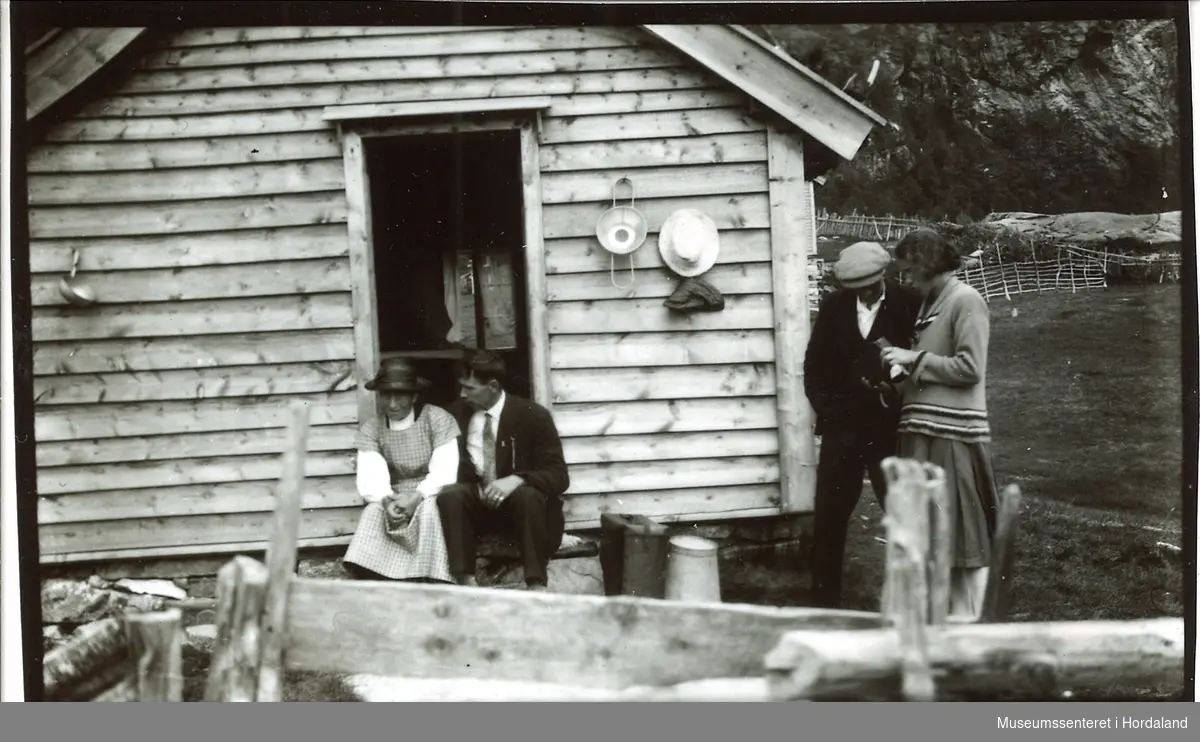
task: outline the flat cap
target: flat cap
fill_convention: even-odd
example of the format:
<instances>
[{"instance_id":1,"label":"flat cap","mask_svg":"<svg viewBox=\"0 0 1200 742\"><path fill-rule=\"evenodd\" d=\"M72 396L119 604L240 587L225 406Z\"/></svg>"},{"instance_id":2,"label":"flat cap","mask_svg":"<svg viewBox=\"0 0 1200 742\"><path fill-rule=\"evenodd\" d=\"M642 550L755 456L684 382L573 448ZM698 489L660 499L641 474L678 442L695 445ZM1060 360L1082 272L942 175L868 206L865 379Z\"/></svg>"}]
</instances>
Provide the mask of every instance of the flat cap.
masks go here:
<instances>
[{"instance_id":1,"label":"flat cap","mask_svg":"<svg viewBox=\"0 0 1200 742\"><path fill-rule=\"evenodd\" d=\"M846 288L861 288L877 282L883 279L886 269L891 262L891 256L881 244L874 242L857 242L843 249L834 268L834 274L840 284Z\"/></svg>"}]
</instances>

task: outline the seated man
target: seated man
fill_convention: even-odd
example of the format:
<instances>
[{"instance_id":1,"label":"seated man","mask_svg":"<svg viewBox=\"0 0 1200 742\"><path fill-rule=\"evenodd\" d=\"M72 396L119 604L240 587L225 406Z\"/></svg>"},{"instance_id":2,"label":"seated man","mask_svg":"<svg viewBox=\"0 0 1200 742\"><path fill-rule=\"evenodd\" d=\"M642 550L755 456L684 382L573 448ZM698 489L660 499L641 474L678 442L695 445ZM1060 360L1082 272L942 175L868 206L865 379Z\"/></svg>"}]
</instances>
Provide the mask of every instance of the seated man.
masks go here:
<instances>
[{"instance_id":1,"label":"seated man","mask_svg":"<svg viewBox=\"0 0 1200 742\"><path fill-rule=\"evenodd\" d=\"M458 483L444 488L437 498L452 576L461 585L475 585L476 536L491 531L515 536L521 553L526 583L530 590L546 590L548 562L562 541L564 525L562 496L570 484L558 431L548 410L533 402L504 392L505 365L497 354L481 350L467 362L459 400L448 407L461 428Z\"/></svg>"}]
</instances>

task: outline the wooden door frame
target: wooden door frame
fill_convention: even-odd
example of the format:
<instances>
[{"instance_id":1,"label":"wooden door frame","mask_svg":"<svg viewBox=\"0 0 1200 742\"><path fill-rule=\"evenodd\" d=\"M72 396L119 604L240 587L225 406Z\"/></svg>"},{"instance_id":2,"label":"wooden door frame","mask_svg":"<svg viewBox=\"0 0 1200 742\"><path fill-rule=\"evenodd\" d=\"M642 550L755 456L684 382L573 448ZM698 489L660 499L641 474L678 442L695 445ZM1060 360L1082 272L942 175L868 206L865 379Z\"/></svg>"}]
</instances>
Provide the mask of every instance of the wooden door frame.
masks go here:
<instances>
[{"instance_id":1,"label":"wooden door frame","mask_svg":"<svg viewBox=\"0 0 1200 742\"><path fill-rule=\"evenodd\" d=\"M365 383L375 374L380 360L370 180L364 148L365 140L379 137L507 131L519 132L524 234L525 291L531 394L535 402L550 407L549 354L546 315L546 286L541 183L538 148L541 112L550 106L550 98L511 99L501 104L495 99L479 101L434 102L401 106L339 106L326 109L326 120L336 121L343 147L347 207L347 221L358 412L359 422L376 414L375 394L365 389ZM461 118L466 113L487 114L467 121Z\"/></svg>"},{"instance_id":2,"label":"wooden door frame","mask_svg":"<svg viewBox=\"0 0 1200 742\"><path fill-rule=\"evenodd\" d=\"M802 143L799 138L773 124L768 130L768 163L771 253L773 288L777 421L780 445L780 464L781 512L786 513L812 513L815 500L816 456L813 420L814 414L803 387L804 374L803 363L811 328L808 292L808 254L816 226L809 208L809 186L806 182Z\"/></svg>"}]
</instances>

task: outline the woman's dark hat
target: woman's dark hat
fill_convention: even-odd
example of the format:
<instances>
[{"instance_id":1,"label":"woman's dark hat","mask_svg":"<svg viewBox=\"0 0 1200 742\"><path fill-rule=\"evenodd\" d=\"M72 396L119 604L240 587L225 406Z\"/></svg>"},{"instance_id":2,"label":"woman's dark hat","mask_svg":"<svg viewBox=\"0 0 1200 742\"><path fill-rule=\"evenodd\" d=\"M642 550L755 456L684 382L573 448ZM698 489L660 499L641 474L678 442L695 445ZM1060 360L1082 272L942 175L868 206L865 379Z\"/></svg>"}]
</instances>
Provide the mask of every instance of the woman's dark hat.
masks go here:
<instances>
[{"instance_id":1,"label":"woman's dark hat","mask_svg":"<svg viewBox=\"0 0 1200 742\"><path fill-rule=\"evenodd\" d=\"M365 389L372 391L396 391L413 392L422 391L429 388L430 382L418 375L414 366L407 359L389 359L384 361L375 377L365 383Z\"/></svg>"}]
</instances>

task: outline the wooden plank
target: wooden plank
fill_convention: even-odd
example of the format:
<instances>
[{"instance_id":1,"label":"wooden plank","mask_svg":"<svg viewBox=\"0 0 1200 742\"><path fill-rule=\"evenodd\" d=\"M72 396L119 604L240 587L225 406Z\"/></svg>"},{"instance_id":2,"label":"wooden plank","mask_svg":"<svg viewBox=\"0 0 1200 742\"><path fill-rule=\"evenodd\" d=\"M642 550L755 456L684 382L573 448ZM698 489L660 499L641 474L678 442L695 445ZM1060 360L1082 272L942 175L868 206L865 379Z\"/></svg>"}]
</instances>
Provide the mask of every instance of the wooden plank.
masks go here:
<instances>
[{"instance_id":1,"label":"wooden plank","mask_svg":"<svg viewBox=\"0 0 1200 742\"><path fill-rule=\"evenodd\" d=\"M609 299L664 298L671 296L683 279L665 269L634 271L631 277L628 258L618 256L607 272L556 274L546 276L547 298L553 302ZM766 294L772 291L771 265L766 262L716 265L703 276L725 296L743 294ZM642 248L651 249L657 254L656 245Z\"/></svg>"},{"instance_id":2,"label":"wooden plank","mask_svg":"<svg viewBox=\"0 0 1200 742\"><path fill-rule=\"evenodd\" d=\"M285 418L286 406L293 397L272 397L264 399L236 398L207 400L199 403L178 401L41 408L35 414L35 438L38 442L159 435L184 430L194 433L281 427ZM357 422L353 392L338 392L333 394L298 395L313 407L313 425Z\"/></svg>"},{"instance_id":3,"label":"wooden plank","mask_svg":"<svg viewBox=\"0 0 1200 742\"><path fill-rule=\"evenodd\" d=\"M256 455L238 455L236 451L210 458L192 458L190 451L176 451L177 458L163 460L45 468L38 471L38 490L41 497L107 490L125 490L143 488L161 488L185 485L211 484L274 479L278 477L280 463L278 454ZM333 477L354 474L355 453L351 450L312 452L309 466L312 476Z\"/></svg>"},{"instance_id":4,"label":"wooden plank","mask_svg":"<svg viewBox=\"0 0 1200 742\"><path fill-rule=\"evenodd\" d=\"M306 296L210 300L101 306L84 313L74 308L47 307L38 309L33 316L32 328L34 342L117 338L126 337L159 337L172 334L182 335L216 333L258 332L282 330L343 328L351 326L350 296L347 292Z\"/></svg>"},{"instance_id":5,"label":"wooden plank","mask_svg":"<svg viewBox=\"0 0 1200 742\"><path fill-rule=\"evenodd\" d=\"M181 484L123 489L84 490L85 494L40 495L38 501L38 522L42 525L99 521L131 520L182 516L271 512L276 502L276 483L270 479L269 475L257 480L219 482L200 484ZM362 507L363 502L357 493L353 474L330 476L319 475L324 468L318 467L307 478L303 501L305 510L335 508ZM269 459L274 472L278 474L279 458L277 454Z\"/></svg>"},{"instance_id":6,"label":"wooden plank","mask_svg":"<svg viewBox=\"0 0 1200 742\"><path fill-rule=\"evenodd\" d=\"M199 234L33 241L30 250L30 268L33 273L60 273L70 270L75 252L79 253L78 271L83 272L178 268L343 257L348 255L347 232L345 224L319 224L294 227L229 231L213 231Z\"/></svg>"},{"instance_id":7,"label":"wooden plank","mask_svg":"<svg viewBox=\"0 0 1200 742\"><path fill-rule=\"evenodd\" d=\"M365 383L375 375L379 364L379 343L372 214L369 172L362 137L352 129L341 132L343 141L350 259L352 318L356 363L355 376L358 387L356 391L359 420L371 419L376 409L376 395L365 388Z\"/></svg>"},{"instance_id":8,"label":"wooden plank","mask_svg":"<svg viewBox=\"0 0 1200 742\"><path fill-rule=\"evenodd\" d=\"M535 401L544 407L550 407L552 393L549 354L549 335L547 315L547 294L543 221L543 203L544 199L542 178L538 163L538 134L527 121L520 130L522 185L522 199L525 245L523 249L526 299L526 320L529 348L531 393Z\"/></svg>"},{"instance_id":9,"label":"wooden plank","mask_svg":"<svg viewBox=\"0 0 1200 742\"><path fill-rule=\"evenodd\" d=\"M767 172L765 163L744 164L708 164L676 167L658 166L620 170L550 173L543 176L543 203L550 204L610 200L612 196L612 184L622 177L629 177L635 186L637 199L730 194L758 193L767 191Z\"/></svg>"},{"instance_id":10,"label":"wooden plank","mask_svg":"<svg viewBox=\"0 0 1200 742\"><path fill-rule=\"evenodd\" d=\"M766 161L766 136L762 131L705 136L669 137L599 142L548 144L540 148L540 162L542 171L548 173L642 167L648 163L662 166L677 165L704 165L714 163L757 163Z\"/></svg>"},{"instance_id":11,"label":"wooden plank","mask_svg":"<svg viewBox=\"0 0 1200 742\"><path fill-rule=\"evenodd\" d=\"M770 396L775 394L775 374L772 363L713 365L681 367L649 367L576 369L557 370L552 378L553 400L554 404L638 400Z\"/></svg>"},{"instance_id":12,"label":"wooden plank","mask_svg":"<svg viewBox=\"0 0 1200 742\"><path fill-rule=\"evenodd\" d=\"M229 555L264 552L267 546L265 539L257 541L216 543L207 545L159 546L140 548L112 550L97 548L86 551L50 554L43 552L39 555L39 563L43 565L54 565L61 569L63 565L77 565L66 569L101 569L112 574L134 571L143 563L164 564L163 559L181 559L195 558L196 562L217 555ZM324 548L349 545L351 535L329 537L303 538L299 540L300 548ZM217 565L225 564L225 560L217 560Z\"/></svg>"},{"instance_id":13,"label":"wooden plank","mask_svg":"<svg viewBox=\"0 0 1200 742\"><path fill-rule=\"evenodd\" d=\"M324 224L346 221L346 194L340 190L296 195L262 196L200 200L190 202L100 206L61 206L30 208L30 239L71 238L190 233L232 229L245 229Z\"/></svg>"},{"instance_id":14,"label":"wooden plank","mask_svg":"<svg viewBox=\"0 0 1200 742\"><path fill-rule=\"evenodd\" d=\"M33 146L28 153L27 167L30 174L129 171L315 160L340 157L340 145L333 130L262 135L229 136L171 140L86 142L57 142Z\"/></svg>"},{"instance_id":15,"label":"wooden plank","mask_svg":"<svg viewBox=\"0 0 1200 742\"><path fill-rule=\"evenodd\" d=\"M383 36L349 36L212 45L196 47L163 49L144 56L139 67L149 70L257 65L269 63L353 60L373 60L393 58L490 54L626 47L644 44L645 38L635 30L618 27L580 27L532 27L462 33L404 34L398 38Z\"/></svg>"},{"instance_id":16,"label":"wooden plank","mask_svg":"<svg viewBox=\"0 0 1200 742\"><path fill-rule=\"evenodd\" d=\"M608 141L614 140L655 139L667 137L702 136L733 133L757 132L765 130L765 124L747 114L739 107L728 108L586 116L565 118L551 117L545 121L542 136L544 142L551 143Z\"/></svg>"},{"instance_id":17,"label":"wooden plank","mask_svg":"<svg viewBox=\"0 0 1200 742\"><path fill-rule=\"evenodd\" d=\"M147 30L143 28L71 28L58 35L51 44L33 57L31 68L26 75L26 119L31 120L45 111L98 72L106 64L123 51Z\"/></svg>"},{"instance_id":18,"label":"wooden plank","mask_svg":"<svg viewBox=\"0 0 1200 742\"><path fill-rule=\"evenodd\" d=\"M872 115L828 83L810 72L804 75L794 62L790 63L764 45L749 43L739 35L739 31L728 26L712 25L653 25L645 28L772 110L843 158L852 159L876 123Z\"/></svg>"},{"instance_id":19,"label":"wooden plank","mask_svg":"<svg viewBox=\"0 0 1200 742\"><path fill-rule=\"evenodd\" d=\"M807 250L816 226L796 204L803 204L806 196L803 150L797 139L773 127L768 134L772 236L773 301L776 357L776 401L778 408L781 466L781 483L786 511L791 512L807 512L812 510L815 496L816 452L813 430L813 412L803 389L803 363L811 326L809 314Z\"/></svg>"},{"instance_id":20,"label":"wooden plank","mask_svg":"<svg viewBox=\"0 0 1200 742\"><path fill-rule=\"evenodd\" d=\"M659 111L677 111L732 107L745 104L748 100L745 96L724 86L705 89L657 92L617 92L562 96L555 98L550 109L550 116L561 117Z\"/></svg>"},{"instance_id":21,"label":"wooden plank","mask_svg":"<svg viewBox=\"0 0 1200 742\"><path fill-rule=\"evenodd\" d=\"M298 569L297 556L297 532L300 519L305 475L306 440L309 423L308 410L302 405L292 404L289 428L289 439L283 458L276 505L270 525L270 537L266 558L268 577L266 599L261 622L261 644L262 650L256 701L261 702L281 702L282 698L285 635L288 611L288 597Z\"/></svg>"},{"instance_id":22,"label":"wooden plank","mask_svg":"<svg viewBox=\"0 0 1200 742\"><path fill-rule=\"evenodd\" d=\"M1184 682L1185 619L1170 617L1135 621L1033 622L928 626L930 660L938 686L939 699L1014 691L1014 676L1028 678L1025 690L1044 698L1082 687L1176 685ZM900 700L902 666L899 639L894 629L860 631L788 631L766 657L767 676L774 700L870 697L877 700Z\"/></svg>"},{"instance_id":23,"label":"wooden plank","mask_svg":"<svg viewBox=\"0 0 1200 742\"><path fill-rule=\"evenodd\" d=\"M593 224L592 233L584 236L547 240L545 244L547 274L611 272L610 254L597 241ZM720 248L716 261L717 266L738 263L769 262L771 257L770 246L770 232L766 229L726 229L720 233ZM631 258L634 270L660 269L665 267L657 246L658 236L657 227L655 231L649 234L643 246L629 256L620 258L628 269ZM662 212L667 213L670 207L663 207Z\"/></svg>"},{"instance_id":24,"label":"wooden plank","mask_svg":"<svg viewBox=\"0 0 1200 742\"><path fill-rule=\"evenodd\" d=\"M53 124L42 138L46 142L124 141L161 140L167 142L180 140L193 141L205 138L219 138L304 132L333 132L332 126L323 119L323 107L319 104L307 104L281 110L264 110L246 116L247 109L232 113L207 113L199 109L177 114L167 109L156 115L134 118L116 114L109 116L102 110L95 111L90 118L77 118Z\"/></svg>"},{"instance_id":25,"label":"wooden plank","mask_svg":"<svg viewBox=\"0 0 1200 742\"><path fill-rule=\"evenodd\" d=\"M265 543L271 512L216 514L78 523L49 524L39 528L39 546L44 557L75 553L106 551L117 552L128 550L175 547L177 553L197 554L222 543ZM361 505L351 508L322 509L305 512L298 530L301 538L329 538L335 536L351 536L362 512Z\"/></svg>"},{"instance_id":26,"label":"wooden plank","mask_svg":"<svg viewBox=\"0 0 1200 742\"><path fill-rule=\"evenodd\" d=\"M173 92L223 90L298 85L316 85L464 77L505 76L528 74L552 74L581 71L660 68L678 66L679 58L669 52L643 47L550 50L539 52L508 50L482 54L460 53L449 55L409 55L405 52L409 39L393 44L393 51L386 56L322 61L272 62L263 61L234 66L206 67L179 67L169 70L146 70L133 74L116 92L121 95ZM362 45L363 39L350 42Z\"/></svg>"},{"instance_id":27,"label":"wooden plank","mask_svg":"<svg viewBox=\"0 0 1200 742\"><path fill-rule=\"evenodd\" d=\"M495 26L412 26L408 27L392 26L266 26L262 27L190 28L174 33L161 44L162 48L172 49L201 46L215 46L270 41L281 41L338 38L355 38L377 36L401 36L435 34L462 34L484 30L496 30Z\"/></svg>"},{"instance_id":28,"label":"wooden plank","mask_svg":"<svg viewBox=\"0 0 1200 742\"><path fill-rule=\"evenodd\" d=\"M324 192L344 188L341 158L333 159L209 167L94 173L31 174L28 180L29 204L34 207L88 204L117 204L190 201L204 199Z\"/></svg>"},{"instance_id":29,"label":"wooden plank","mask_svg":"<svg viewBox=\"0 0 1200 742\"><path fill-rule=\"evenodd\" d=\"M552 337L550 343L550 359L552 369L597 368L613 368L643 366L689 366L695 364L764 363L774 361L774 334L771 329L718 331L611 334L595 335L560 335Z\"/></svg>"},{"instance_id":30,"label":"wooden plank","mask_svg":"<svg viewBox=\"0 0 1200 742\"><path fill-rule=\"evenodd\" d=\"M1016 484L1008 484L1000 494L996 519L996 530L992 545L992 555L985 593L979 616L979 623L994 623L1003 621L1007 616L1010 592L1015 575L1013 570L1021 506L1021 492Z\"/></svg>"},{"instance_id":31,"label":"wooden plank","mask_svg":"<svg viewBox=\"0 0 1200 742\"><path fill-rule=\"evenodd\" d=\"M285 109L340 105L516 96L588 94L592 93L678 90L710 87L711 81L693 68L677 67L645 70L594 71L503 77L456 78L368 83L353 83L312 86L296 86L140 95L113 95L83 106L79 114L83 118L157 117L207 113L260 112Z\"/></svg>"},{"instance_id":32,"label":"wooden plank","mask_svg":"<svg viewBox=\"0 0 1200 742\"><path fill-rule=\"evenodd\" d=\"M568 498L578 494L611 494L620 498L620 493L670 489L683 490L688 488L777 483L779 475L778 458L765 457L731 457L677 460L582 464L571 466L571 485L567 492ZM710 453L720 453L710 447Z\"/></svg>"},{"instance_id":33,"label":"wooden plank","mask_svg":"<svg viewBox=\"0 0 1200 742\"><path fill-rule=\"evenodd\" d=\"M769 227L769 203L766 193L728 196L719 195L684 198L639 199L636 206L647 220L650 234L656 235L671 213L682 208L694 208L703 211L713 219L719 230L754 229L765 229ZM613 204L609 201L581 204L551 204L544 208L544 238L549 239L585 237L595 240L595 226L597 219Z\"/></svg>"},{"instance_id":34,"label":"wooden plank","mask_svg":"<svg viewBox=\"0 0 1200 742\"><path fill-rule=\"evenodd\" d=\"M551 334L593 334L599 330L616 333L627 332L698 331L709 330L756 329L771 327L774 322L771 295L741 295L726 298L726 306L722 312L686 314L671 312L662 306L661 299L602 300L573 302L556 302L549 305L547 326Z\"/></svg>"},{"instance_id":35,"label":"wooden plank","mask_svg":"<svg viewBox=\"0 0 1200 742\"><path fill-rule=\"evenodd\" d=\"M634 685L666 685L709 676L760 677L762 658L784 631L801 628L870 627L879 623L873 614L733 605L710 605L621 597L584 596L417 585L302 579L294 582L289 607L287 657L292 668L328 672L361 672L388 676L497 679L577 684L618 689ZM528 626L555 626L555 631L527 631Z\"/></svg>"},{"instance_id":36,"label":"wooden plank","mask_svg":"<svg viewBox=\"0 0 1200 742\"><path fill-rule=\"evenodd\" d=\"M562 438L588 436L644 434L653 433L765 429L773 429L776 425L776 412L774 402L771 398L725 398L670 401L645 401L614 403L556 405L552 413Z\"/></svg>"},{"instance_id":37,"label":"wooden plank","mask_svg":"<svg viewBox=\"0 0 1200 742\"><path fill-rule=\"evenodd\" d=\"M466 99L446 101L370 104L326 107L323 115L326 120L334 122L375 119L397 119L431 117L461 117L485 113L542 111L548 108L553 98L546 96L534 96L481 99Z\"/></svg>"},{"instance_id":38,"label":"wooden plank","mask_svg":"<svg viewBox=\"0 0 1200 742\"><path fill-rule=\"evenodd\" d=\"M570 528L598 528L601 516L607 513L643 515L661 523L667 523L752 517L747 513L754 512L758 516L778 514L780 493L777 483L733 486L695 486L682 489L668 489L653 491L586 494L571 495L564 500L564 518Z\"/></svg>"},{"instance_id":39,"label":"wooden plank","mask_svg":"<svg viewBox=\"0 0 1200 742\"><path fill-rule=\"evenodd\" d=\"M176 458L183 451L190 457L209 458L224 455L234 451L242 456L269 455L282 453L282 428L255 428L247 430L166 434L162 435L67 441L39 441L36 448L38 470L61 466L96 465L114 463L159 461ZM312 452L351 450L357 425L352 424L312 426L308 447Z\"/></svg>"},{"instance_id":40,"label":"wooden plank","mask_svg":"<svg viewBox=\"0 0 1200 742\"><path fill-rule=\"evenodd\" d=\"M235 265L88 273L85 280L105 299L122 303L147 302L173 302L212 299L229 299L345 292L350 290L349 262L343 258L315 260L298 260ZM33 307L69 306L59 290L61 274L40 274L34 276L31 285Z\"/></svg>"},{"instance_id":41,"label":"wooden plank","mask_svg":"<svg viewBox=\"0 0 1200 742\"><path fill-rule=\"evenodd\" d=\"M568 465L596 463L611 463L705 458L716 452L725 457L750 456L770 456L778 453L778 437L772 430L731 430L727 431L638 435L608 435L568 438L563 441L564 457Z\"/></svg>"},{"instance_id":42,"label":"wooden plank","mask_svg":"<svg viewBox=\"0 0 1200 742\"><path fill-rule=\"evenodd\" d=\"M144 372L130 371L102 374L63 375L35 378L33 388L35 405L62 405L172 400L184 400L342 391L354 388L353 361L335 361L325 363L263 364L214 368L184 369Z\"/></svg>"},{"instance_id":43,"label":"wooden plank","mask_svg":"<svg viewBox=\"0 0 1200 742\"><path fill-rule=\"evenodd\" d=\"M208 368L258 364L308 363L353 360L353 337L348 329L335 329L179 337L53 342L37 343L33 349L33 372L35 377L112 372L137 372Z\"/></svg>"}]
</instances>

